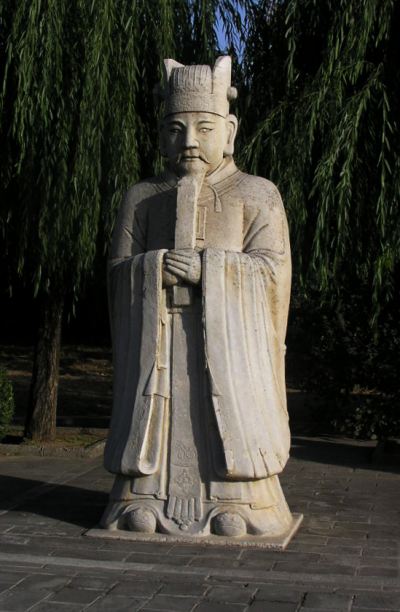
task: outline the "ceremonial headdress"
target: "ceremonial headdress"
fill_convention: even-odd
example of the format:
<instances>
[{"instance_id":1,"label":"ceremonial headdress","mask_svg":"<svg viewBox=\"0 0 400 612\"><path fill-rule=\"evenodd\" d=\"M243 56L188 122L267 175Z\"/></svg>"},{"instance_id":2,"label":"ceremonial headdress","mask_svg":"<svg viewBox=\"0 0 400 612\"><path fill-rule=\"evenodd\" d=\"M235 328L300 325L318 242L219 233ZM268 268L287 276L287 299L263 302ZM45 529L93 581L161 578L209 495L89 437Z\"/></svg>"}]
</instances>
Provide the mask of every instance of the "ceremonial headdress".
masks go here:
<instances>
[{"instance_id":1,"label":"ceremonial headdress","mask_svg":"<svg viewBox=\"0 0 400 612\"><path fill-rule=\"evenodd\" d=\"M185 66L171 59L164 60L164 82L157 90L164 102L164 117L173 113L184 112L209 112L225 117L229 114L229 102L237 97L237 89L231 86L231 58L227 56L222 56L217 59L213 69L207 65L193 65Z\"/></svg>"}]
</instances>

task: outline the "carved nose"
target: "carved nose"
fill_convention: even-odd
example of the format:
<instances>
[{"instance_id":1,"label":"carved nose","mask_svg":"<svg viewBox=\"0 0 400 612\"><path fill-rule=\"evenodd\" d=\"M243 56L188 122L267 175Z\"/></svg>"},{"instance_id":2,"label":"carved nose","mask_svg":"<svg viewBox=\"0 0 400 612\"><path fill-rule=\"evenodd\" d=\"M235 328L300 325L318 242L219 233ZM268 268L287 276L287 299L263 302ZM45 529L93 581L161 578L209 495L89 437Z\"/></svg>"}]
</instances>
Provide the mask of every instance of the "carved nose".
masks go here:
<instances>
[{"instance_id":1,"label":"carved nose","mask_svg":"<svg viewBox=\"0 0 400 612\"><path fill-rule=\"evenodd\" d=\"M186 131L184 145L186 149L198 148L199 144L192 129L189 129Z\"/></svg>"}]
</instances>

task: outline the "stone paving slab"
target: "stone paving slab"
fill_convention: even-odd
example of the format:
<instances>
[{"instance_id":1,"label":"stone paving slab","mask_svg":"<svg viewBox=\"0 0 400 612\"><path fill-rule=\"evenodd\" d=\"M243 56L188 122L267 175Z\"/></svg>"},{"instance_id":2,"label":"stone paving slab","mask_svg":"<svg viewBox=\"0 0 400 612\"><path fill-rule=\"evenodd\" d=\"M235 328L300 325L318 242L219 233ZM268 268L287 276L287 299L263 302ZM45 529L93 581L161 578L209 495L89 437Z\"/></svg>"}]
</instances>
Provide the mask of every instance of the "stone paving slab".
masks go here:
<instances>
[{"instance_id":1,"label":"stone paving slab","mask_svg":"<svg viewBox=\"0 0 400 612\"><path fill-rule=\"evenodd\" d=\"M374 469L369 461L370 451L368 447L347 441L299 438L294 440L291 459L282 477L282 484L292 511L305 514L304 523L285 551L234 549L168 542L131 542L84 538L83 533L98 523L112 483L112 477L103 470L100 459L1 457L0 465L0 611L109 610L157 610L201 612L225 611L264 612L349 611L353 612L400 611L400 469L394 466Z\"/></svg>"}]
</instances>

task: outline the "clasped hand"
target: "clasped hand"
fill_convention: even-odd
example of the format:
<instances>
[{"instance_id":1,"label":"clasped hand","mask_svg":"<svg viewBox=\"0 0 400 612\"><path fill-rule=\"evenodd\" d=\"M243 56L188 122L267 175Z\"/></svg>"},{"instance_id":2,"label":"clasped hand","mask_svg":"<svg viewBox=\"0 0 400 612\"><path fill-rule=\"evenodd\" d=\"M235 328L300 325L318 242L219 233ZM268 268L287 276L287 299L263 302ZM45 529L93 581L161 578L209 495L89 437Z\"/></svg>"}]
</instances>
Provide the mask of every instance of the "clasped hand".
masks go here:
<instances>
[{"instance_id":1,"label":"clasped hand","mask_svg":"<svg viewBox=\"0 0 400 612\"><path fill-rule=\"evenodd\" d=\"M185 249L181 250L171 250L164 254L163 279L164 286L174 285L181 281L193 284L199 284L201 277L201 257L199 252L195 250Z\"/></svg>"}]
</instances>

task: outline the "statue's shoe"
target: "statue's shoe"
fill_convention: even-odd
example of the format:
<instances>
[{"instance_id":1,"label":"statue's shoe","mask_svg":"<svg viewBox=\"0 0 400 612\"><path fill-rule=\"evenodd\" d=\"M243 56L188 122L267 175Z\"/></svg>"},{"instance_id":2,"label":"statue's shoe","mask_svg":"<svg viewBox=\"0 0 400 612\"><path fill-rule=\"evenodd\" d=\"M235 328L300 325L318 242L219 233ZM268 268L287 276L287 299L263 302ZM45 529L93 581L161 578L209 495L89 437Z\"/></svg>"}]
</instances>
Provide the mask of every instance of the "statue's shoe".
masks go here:
<instances>
[{"instance_id":1,"label":"statue's shoe","mask_svg":"<svg viewBox=\"0 0 400 612\"><path fill-rule=\"evenodd\" d=\"M222 512L214 517L212 524L212 528L213 532L217 535L231 537L239 537L245 535L247 531L245 522L243 518L238 514L231 512Z\"/></svg>"},{"instance_id":2,"label":"statue's shoe","mask_svg":"<svg viewBox=\"0 0 400 612\"><path fill-rule=\"evenodd\" d=\"M156 530L156 524L157 526L156 518L152 511L148 509L144 508L137 508L129 513L127 516L127 522L128 528L132 531L140 532L145 533L154 533Z\"/></svg>"}]
</instances>

